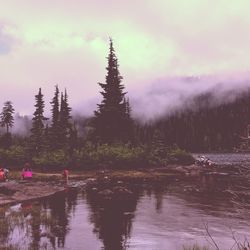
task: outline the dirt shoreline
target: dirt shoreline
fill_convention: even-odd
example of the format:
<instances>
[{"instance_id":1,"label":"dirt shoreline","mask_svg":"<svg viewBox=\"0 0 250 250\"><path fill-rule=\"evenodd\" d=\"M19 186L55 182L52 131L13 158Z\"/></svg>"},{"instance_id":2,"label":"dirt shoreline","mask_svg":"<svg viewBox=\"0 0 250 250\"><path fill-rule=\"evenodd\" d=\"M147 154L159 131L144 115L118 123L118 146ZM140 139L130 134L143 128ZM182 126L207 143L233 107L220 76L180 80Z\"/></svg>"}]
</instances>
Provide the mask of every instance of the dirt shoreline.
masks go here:
<instances>
[{"instance_id":1,"label":"dirt shoreline","mask_svg":"<svg viewBox=\"0 0 250 250\"><path fill-rule=\"evenodd\" d=\"M14 180L12 181L6 182L0 184L0 206L9 205L11 205L22 202L27 201L35 200L51 196L59 192L60 192L64 191L65 187L58 185L53 185L46 182L42 182L40 181L36 182L30 181L22 181L18 182Z\"/></svg>"},{"instance_id":2,"label":"dirt shoreline","mask_svg":"<svg viewBox=\"0 0 250 250\"><path fill-rule=\"evenodd\" d=\"M119 180L123 181L130 180L143 180L147 182L161 180L169 178L178 178L183 177L187 178L203 174L211 174L215 173L219 174L224 172L224 168L212 167L208 168L194 165L186 166L180 166L175 165L164 168L143 169L133 170L107 170L75 171L71 171L70 174L68 185L63 181L61 173L44 173L34 172L33 180L29 181L24 181L20 180L20 173L13 171L10 174L10 181L0 183L0 206L9 205L30 200L34 200L44 198L65 190L65 188L72 187L79 185L86 185L89 180L95 180L97 181L104 178L108 178L114 180Z\"/></svg>"}]
</instances>

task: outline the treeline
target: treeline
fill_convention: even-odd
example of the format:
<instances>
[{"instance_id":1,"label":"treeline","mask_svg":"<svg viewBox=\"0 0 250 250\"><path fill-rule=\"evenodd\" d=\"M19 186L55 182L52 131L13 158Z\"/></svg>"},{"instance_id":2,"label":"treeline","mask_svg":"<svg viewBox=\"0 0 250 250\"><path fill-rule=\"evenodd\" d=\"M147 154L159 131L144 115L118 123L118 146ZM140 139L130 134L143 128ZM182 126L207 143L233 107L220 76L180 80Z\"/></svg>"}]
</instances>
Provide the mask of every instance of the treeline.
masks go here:
<instances>
[{"instance_id":1,"label":"treeline","mask_svg":"<svg viewBox=\"0 0 250 250\"><path fill-rule=\"evenodd\" d=\"M69 167L101 167L124 168L131 168L151 166L162 166L172 163L178 163L189 164L193 162L192 156L181 150L175 144L173 147L167 146L160 134L156 131L150 143L140 143L137 137L135 122L131 116L131 109L125 88L122 82L122 77L119 71L119 65L111 39L110 44L106 79L105 83L98 83L101 88L102 102L98 105L93 117L84 121L84 135L80 136L78 133L80 124L73 120L71 113L72 109L69 105L67 91L60 92L59 87L55 86L54 96L50 103L51 105L51 118L44 117L44 98L41 87L35 97L35 110L33 114L32 123L29 136L22 138L13 137L10 130L14 122L13 117L14 109L11 102L6 102L2 114L2 126L6 128L6 132L1 136L0 145L0 163L7 165L20 165L27 161L31 162L34 166L46 168Z\"/></svg>"},{"instance_id":2,"label":"treeline","mask_svg":"<svg viewBox=\"0 0 250 250\"><path fill-rule=\"evenodd\" d=\"M195 97L183 104L184 108L170 114L163 118L153 122L144 124L131 118L131 109L128 96L119 71L119 65L111 39L110 42L107 70L105 83L98 83L101 90L102 100L94 112L93 117L80 121L79 119L72 117L72 110L69 104L67 90L60 92L59 86L55 86L54 96L50 103L51 107L51 117L45 117L44 112L45 104L41 87L35 97L34 112L32 117L30 133L24 137L12 135L11 129L14 125L14 107L10 101L5 102L0 117L0 124L6 131L0 135L0 164L11 165L21 165L28 161L35 166L49 168L65 167L65 166L82 168L97 167L128 168L151 166L165 166L171 163L191 164L194 158L184 150L193 152L216 151L230 151L240 149L244 140L246 150L248 148L247 127L250 123L250 89L241 93L227 92L222 95L213 91Z\"/></svg>"},{"instance_id":3,"label":"treeline","mask_svg":"<svg viewBox=\"0 0 250 250\"><path fill-rule=\"evenodd\" d=\"M154 122L143 124L132 119L130 103L119 71L119 65L111 39L108 58L107 72L105 83L99 83L101 90L102 100L94 113L93 117L80 122L72 117L72 110L68 102L68 94L66 90L60 92L59 87L55 86L54 96L50 103L51 107L51 117L47 118L44 114L45 103L41 87L35 97L34 112L32 117L30 133L24 137L11 135L11 129L14 125L14 108L10 101L5 102L0 117L0 125L5 129L0 138L0 163L6 165L13 165L20 166L29 160L34 166L46 168L69 167L89 168L97 167L132 168L150 166L165 166L171 163L191 164L194 158L184 150L193 152L216 151L230 151L240 149L243 141L248 149L248 140L243 138L247 136L247 127L250 122L250 89L240 94L226 92L225 96L210 92L196 97L184 104L184 108Z\"/></svg>"},{"instance_id":4,"label":"treeline","mask_svg":"<svg viewBox=\"0 0 250 250\"><path fill-rule=\"evenodd\" d=\"M184 105L186 108L173 113L165 118L161 119L156 122L139 126L137 130L141 143L149 143L152 139L155 130L159 130L166 145L171 145L175 144L184 149L193 152L218 152L246 150L250 149L247 138L248 134L247 128L250 123L250 89L247 89L240 94L233 92L225 92L224 95L218 95L214 92L209 92L195 97Z\"/></svg>"}]
</instances>

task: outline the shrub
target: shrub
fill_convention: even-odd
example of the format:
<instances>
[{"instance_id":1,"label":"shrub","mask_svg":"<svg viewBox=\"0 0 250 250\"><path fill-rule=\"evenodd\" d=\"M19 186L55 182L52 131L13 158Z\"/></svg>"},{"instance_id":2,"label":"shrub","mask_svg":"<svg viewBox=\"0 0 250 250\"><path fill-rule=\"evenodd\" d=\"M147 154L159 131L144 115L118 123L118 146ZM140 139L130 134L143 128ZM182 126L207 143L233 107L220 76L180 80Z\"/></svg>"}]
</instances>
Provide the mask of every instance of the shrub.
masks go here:
<instances>
[{"instance_id":1,"label":"shrub","mask_svg":"<svg viewBox=\"0 0 250 250\"><path fill-rule=\"evenodd\" d=\"M23 165L27 160L28 162L28 152L26 148L22 146L13 146L8 149L0 149L0 160L5 164L19 165Z\"/></svg>"},{"instance_id":2,"label":"shrub","mask_svg":"<svg viewBox=\"0 0 250 250\"><path fill-rule=\"evenodd\" d=\"M62 168L67 165L68 165L69 161L69 159L65 151L63 150L55 150L57 151L46 152L42 153L38 156L32 158L33 163L37 166L44 168L54 168L52 169L58 168Z\"/></svg>"},{"instance_id":3,"label":"shrub","mask_svg":"<svg viewBox=\"0 0 250 250\"><path fill-rule=\"evenodd\" d=\"M168 158L169 156L169 162L172 163L180 164L185 165L189 165L194 163L195 161L194 157L189 153L185 151L178 148L170 152Z\"/></svg>"},{"instance_id":4,"label":"shrub","mask_svg":"<svg viewBox=\"0 0 250 250\"><path fill-rule=\"evenodd\" d=\"M128 145L120 145L122 144L114 145L110 145L105 144L95 147L86 147L81 150L78 154L77 159L78 163L82 164L86 166L98 166L102 167L121 168L135 168L142 167L146 164L145 149L142 147L131 147Z\"/></svg>"}]
</instances>

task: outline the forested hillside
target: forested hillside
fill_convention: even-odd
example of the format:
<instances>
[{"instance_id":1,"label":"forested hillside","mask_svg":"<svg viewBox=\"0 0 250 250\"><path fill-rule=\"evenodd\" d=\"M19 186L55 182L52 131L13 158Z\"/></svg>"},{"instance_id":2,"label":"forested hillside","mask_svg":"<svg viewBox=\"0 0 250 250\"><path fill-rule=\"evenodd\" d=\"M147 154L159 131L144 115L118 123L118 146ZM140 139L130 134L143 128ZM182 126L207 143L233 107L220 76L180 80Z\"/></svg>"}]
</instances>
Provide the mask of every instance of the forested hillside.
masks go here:
<instances>
[{"instance_id":1,"label":"forested hillside","mask_svg":"<svg viewBox=\"0 0 250 250\"><path fill-rule=\"evenodd\" d=\"M208 92L191 99L183 105L183 109L177 111L162 118L143 125L138 125L137 130L138 137L142 143L149 143L153 137L154 131L159 130L166 144L169 145L177 144L181 148L194 152L215 151L228 151L237 150L241 145L243 137L246 137L246 130L249 123L250 125L250 90L248 89L240 93L236 93L232 91L224 93L218 96L215 92Z\"/></svg>"}]
</instances>

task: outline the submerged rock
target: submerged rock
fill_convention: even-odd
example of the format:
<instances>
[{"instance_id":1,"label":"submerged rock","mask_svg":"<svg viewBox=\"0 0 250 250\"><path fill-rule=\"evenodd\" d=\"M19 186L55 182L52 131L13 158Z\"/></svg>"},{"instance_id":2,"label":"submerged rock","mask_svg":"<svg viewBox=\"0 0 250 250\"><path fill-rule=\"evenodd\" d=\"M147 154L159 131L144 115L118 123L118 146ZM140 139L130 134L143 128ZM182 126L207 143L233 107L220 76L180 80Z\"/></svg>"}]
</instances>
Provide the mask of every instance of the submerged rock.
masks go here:
<instances>
[{"instance_id":1,"label":"submerged rock","mask_svg":"<svg viewBox=\"0 0 250 250\"><path fill-rule=\"evenodd\" d=\"M10 187L4 186L0 186L0 193L6 195L13 195L16 191L17 193L17 190L9 188Z\"/></svg>"},{"instance_id":2,"label":"submerged rock","mask_svg":"<svg viewBox=\"0 0 250 250\"><path fill-rule=\"evenodd\" d=\"M110 199L114 194L114 192L113 191L109 189L106 189L98 192L98 196L100 196L105 199Z\"/></svg>"},{"instance_id":3,"label":"submerged rock","mask_svg":"<svg viewBox=\"0 0 250 250\"><path fill-rule=\"evenodd\" d=\"M117 186L113 188L114 193L117 195L132 195L133 193L133 192L124 187L120 186Z\"/></svg>"}]
</instances>

